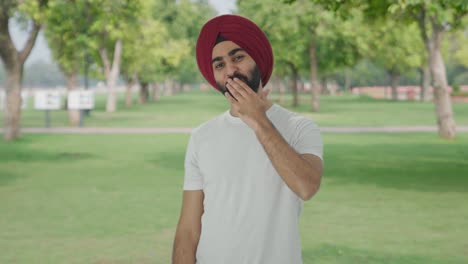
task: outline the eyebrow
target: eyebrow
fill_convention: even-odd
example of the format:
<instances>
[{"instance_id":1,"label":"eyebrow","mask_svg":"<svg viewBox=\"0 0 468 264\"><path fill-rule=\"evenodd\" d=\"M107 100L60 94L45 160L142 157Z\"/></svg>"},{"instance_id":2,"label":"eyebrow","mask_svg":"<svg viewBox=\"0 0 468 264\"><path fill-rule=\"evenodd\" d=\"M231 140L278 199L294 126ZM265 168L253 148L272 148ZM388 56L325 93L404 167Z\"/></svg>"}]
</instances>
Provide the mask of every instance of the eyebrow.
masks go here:
<instances>
[{"instance_id":1,"label":"eyebrow","mask_svg":"<svg viewBox=\"0 0 468 264\"><path fill-rule=\"evenodd\" d=\"M240 51L245 51L241 48L236 48L228 52L228 56L233 56L235 54ZM222 59L222 57L221 56L217 56L219 57L214 57L216 58L212 59L212 63L214 63L218 61L221 61Z\"/></svg>"}]
</instances>

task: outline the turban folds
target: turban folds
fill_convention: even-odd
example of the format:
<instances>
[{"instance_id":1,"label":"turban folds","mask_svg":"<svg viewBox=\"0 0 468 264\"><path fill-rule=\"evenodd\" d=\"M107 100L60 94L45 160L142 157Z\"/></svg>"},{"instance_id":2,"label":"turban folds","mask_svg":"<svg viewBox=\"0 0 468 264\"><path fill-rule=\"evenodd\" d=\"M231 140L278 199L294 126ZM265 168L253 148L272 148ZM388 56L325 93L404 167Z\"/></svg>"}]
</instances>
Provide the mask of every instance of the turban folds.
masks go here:
<instances>
[{"instance_id":1,"label":"turban folds","mask_svg":"<svg viewBox=\"0 0 468 264\"><path fill-rule=\"evenodd\" d=\"M249 54L256 63L260 70L262 83L265 87L271 75L273 66L273 54L271 46L266 36L260 28L251 21L241 16L235 15L222 15L209 20L202 28L199 35L196 47L196 57L198 66L200 71L206 80L214 87L219 90L214 77L212 62L212 52L218 36L222 37L237 44Z\"/></svg>"}]
</instances>

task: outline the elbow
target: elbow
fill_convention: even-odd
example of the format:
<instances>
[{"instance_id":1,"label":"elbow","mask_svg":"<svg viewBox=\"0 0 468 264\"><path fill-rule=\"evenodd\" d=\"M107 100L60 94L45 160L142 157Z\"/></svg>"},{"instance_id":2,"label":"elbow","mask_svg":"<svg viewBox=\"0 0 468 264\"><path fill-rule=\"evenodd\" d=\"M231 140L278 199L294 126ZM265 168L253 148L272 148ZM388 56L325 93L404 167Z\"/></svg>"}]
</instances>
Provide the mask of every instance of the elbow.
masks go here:
<instances>
[{"instance_id":1,"label":"elbow","mask_svg":"<svg viewBox=\"0 0 468 264\"><path fill-rule=\"evenodd\" d=\"M304 201L309 201L318 191L320 187L320 180L316 181L314 181L303 188L299 194L299 197Z\"/></svg>"}]
</instances>

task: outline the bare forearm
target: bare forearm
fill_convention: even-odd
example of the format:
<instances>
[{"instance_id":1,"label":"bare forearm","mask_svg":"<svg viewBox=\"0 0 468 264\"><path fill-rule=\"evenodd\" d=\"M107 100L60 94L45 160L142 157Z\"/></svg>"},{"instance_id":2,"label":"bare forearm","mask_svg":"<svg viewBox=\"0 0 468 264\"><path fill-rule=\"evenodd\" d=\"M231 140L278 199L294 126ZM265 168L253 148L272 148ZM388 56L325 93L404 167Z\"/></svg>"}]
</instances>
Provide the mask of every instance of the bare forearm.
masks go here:
<instances>
[{"instance_id":1,"label":"bare forearm","mask_svg":"<svg viewBox=\"0 0 468 264\"><path fill-rule=\"evenodd\" d=\"M317 168L315 168L290 146L274 126L268 119L265 119L260 122L255 130L256 136L263 147L274 167L278 173L291 190L304 200L310 199L310 198L316 191L320 183L321 171Z\"/></svg>"},{"instance_id":2,"label":"bare forearm","mask_svg":"<svg viewBox=\"0 0 468 264\"><path fill-rule=\"evenodd\" d=\"M172 264L196 264L196 250L198 243L198 239L194 239L191 235L187 233L177 234L174 243L173 249Z\"/></svg>"}]
</instances>

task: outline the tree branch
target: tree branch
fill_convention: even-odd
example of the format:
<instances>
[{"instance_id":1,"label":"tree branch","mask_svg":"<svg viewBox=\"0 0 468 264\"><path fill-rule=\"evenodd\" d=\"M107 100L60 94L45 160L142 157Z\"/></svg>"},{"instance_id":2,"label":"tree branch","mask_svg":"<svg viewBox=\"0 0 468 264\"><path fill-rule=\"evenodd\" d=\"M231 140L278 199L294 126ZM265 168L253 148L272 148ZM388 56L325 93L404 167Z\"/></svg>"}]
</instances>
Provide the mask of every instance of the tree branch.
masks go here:
<instances>
[{"instance_id":1,"label":"tree branch","mask_svg":"<svg viewBox=\"0 0 468 264\"><path fill-rule=\"evenodd\" d=\"M118 69L118 68L120 64L121 55L122 51L122 40L118 39L115 45L114 54L113 59L112 70ZM119 73L113 73L117 75Z\"/></svg>"},{"instance_id":2,"label":"tree branch","mask_svg":"<svg viewBox=\"0 0 468 264\"><path fill-rule=\"evenodd\" d=\"M468 10L463 10L465 11L461 12L456 15L455 15L453 24L454 26L458 26L464 16L468 14Z\"/></svg>"},{"instance_id":3,"label":"tree branch","mask_svg":"<svg viewBox=\"0 0 468 264\"><path fill-rule=\"evenodd\" d=\"M32 49L33 48L39 32L41 28L41 23L38 21L33 20L33 28L29 34L28 38L25 45L22 50L18 53L20 62L22 65L28 57ZM45 8L48 4L48 0L38 0L39 9Z\"/></svg>"},{"instance_id":4,"label":"tree branch","mask_svg":"<svg viewBox=\"0 0 468 264\"><path fill-rule=\"evenodd\" d=\"M32 49L37 38L39 32L42 26L35 21L34 20L33 28L29 35L28 39L24 47L19 53L19 55L20 63L23 64L29 55Z\"/></svg>"},{"instance_id":5,"label":"tree branch","mask_svg":"<svg viewBox=\"0 0 468 264\"><path fill-rule=\"evenodd\" d=\"M426 23L426 11L425 7L423 7L420 12L417 16L416 19L418 23L422 39L423 39L425 46L427 43L428 37Z\"/></svg>"},{"instance_id":6,"label":"tree branch","mask_svg":"<svg viewBox=\"0 0 468 264\"><path fill-rule=\"evenodd\" d=\"M104 66L104 69L105 73L107 79L110 73L110 65L109 60L107 54L107 52L105 48L100 48L99 51L99 53L103 62Z\"/></svg>"},{"instance_id":7,"label":"tree branch","mask_svg":"<svg viewBox=\"0 0 468 264\"><path fill-rule=\"evenodd\" d=\"M14 58L17 54L16 48L11 38L9 30L9 12L13 5L12 1L1 1L0 20L0 56L5 64L6 67L9 68L14 64Z\"/></svg>"}]
</instances>

